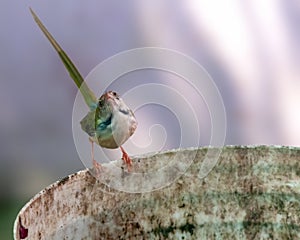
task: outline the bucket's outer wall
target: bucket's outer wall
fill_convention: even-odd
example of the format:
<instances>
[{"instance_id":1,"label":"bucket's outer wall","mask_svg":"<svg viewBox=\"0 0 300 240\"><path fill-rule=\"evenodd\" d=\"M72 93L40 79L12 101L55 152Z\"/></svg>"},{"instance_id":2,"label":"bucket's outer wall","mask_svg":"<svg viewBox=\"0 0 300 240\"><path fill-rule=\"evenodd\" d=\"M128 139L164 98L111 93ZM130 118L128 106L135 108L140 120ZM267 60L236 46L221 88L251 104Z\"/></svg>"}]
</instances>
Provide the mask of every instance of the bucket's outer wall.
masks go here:
<instances>
[{"instance_id":1,"label":"bucket's outer wall","mask_svg":"<svg viewBox=\"0 0 300 240\"><path fill-rule=\"evenodd\" d=\"M253 147L230 146L224 147L218 163L206 178L199 180L198 175L202 161L208 148L181 150L158 154L142 159L133 159L133 165L139 164L139 170L157 162L161 164L174 154L183 159L190 156L191 151L196 151L196 157L186 173L170 185L161 189L146 193L127 193L112 189L104 184L99 182L86 170L74 174L52 185L41 192L25 205L17 217L14 227L14 239L19 239L20 221L23 226L28 229L28 239L124 239L300 239L300 149L289 147L259 146Z\"/></svg>"}]
</instances>

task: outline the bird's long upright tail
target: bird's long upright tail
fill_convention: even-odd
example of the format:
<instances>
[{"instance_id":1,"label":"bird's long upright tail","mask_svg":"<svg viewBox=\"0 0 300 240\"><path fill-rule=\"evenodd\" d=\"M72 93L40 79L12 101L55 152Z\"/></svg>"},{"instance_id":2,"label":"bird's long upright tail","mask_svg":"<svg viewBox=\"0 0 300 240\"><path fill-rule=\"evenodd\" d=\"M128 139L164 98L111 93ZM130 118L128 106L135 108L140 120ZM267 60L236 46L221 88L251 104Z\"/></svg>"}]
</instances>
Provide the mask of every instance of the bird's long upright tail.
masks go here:
<instances>
[{"instance_id":1,"label":"bird's long upright tail","mask_svg":"<svg viewBox=\"0 0 300 240\"><path fill-rule=\"evenodd\" d=\"M92 111L93 109L94 111L97 100L94 94L85 83L83 78L71 60L59 45L46 28L38 17L30 7L30 11L33 16L34 20L50 42L58 54L70 75L79 89L83 96L86 103Z\"/></svg>"}]
</instances>

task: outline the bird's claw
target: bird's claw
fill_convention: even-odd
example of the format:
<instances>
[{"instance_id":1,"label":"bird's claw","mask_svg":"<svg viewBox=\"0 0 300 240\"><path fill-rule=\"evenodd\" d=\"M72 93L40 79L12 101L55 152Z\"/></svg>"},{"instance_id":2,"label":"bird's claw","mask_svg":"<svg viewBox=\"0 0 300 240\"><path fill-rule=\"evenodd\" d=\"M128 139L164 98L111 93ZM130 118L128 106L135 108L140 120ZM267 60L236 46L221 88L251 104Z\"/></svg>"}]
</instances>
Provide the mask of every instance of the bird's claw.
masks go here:
<instances>
[{"instance_id":1,"label":"bird's claw","mask_svg":"<svg viewBox=\"0 0 300 240\"><path fill-rule=\"evenodd\" d=\"M128 172L132 171L131 170L132 164L132 162L130 158L126 152L121 148L123 154L122 157L123 162L127 165Z\"/></svg>"},{"instance_id":2,"label":"bird's claw","mask_svg":"<svg viewBox=\"0 0 300 240\"><path fill-rule=\"evenodd\" d=\"M102 168L101 164L99 164L94 158L93 161L93 170L95 173L97 179L100 175L100 171L101 173L103 169Z\"/></svg>"}]
</instances>

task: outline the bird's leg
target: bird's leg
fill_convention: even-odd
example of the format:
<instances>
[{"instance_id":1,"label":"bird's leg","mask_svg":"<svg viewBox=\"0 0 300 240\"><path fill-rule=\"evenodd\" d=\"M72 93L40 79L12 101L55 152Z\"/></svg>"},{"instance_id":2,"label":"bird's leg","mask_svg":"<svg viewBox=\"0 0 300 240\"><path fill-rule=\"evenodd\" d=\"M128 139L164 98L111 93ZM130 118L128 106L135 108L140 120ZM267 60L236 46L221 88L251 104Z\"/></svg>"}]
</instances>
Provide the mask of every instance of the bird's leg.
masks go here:
<instances>
[{"instance_id":1,"label":"bird's leg","mask_svg":"<svg viewBox=\"0 0 300 240\"><path fill-rule=\"evenodd\" d=\"M101 168L102 168L101 164L100 164L95 160L94 155L94 143L92 139L90 137L89 140L90 141L92 146L91 153L93 165L93 169L95 170L97 178L100 174Z\"/></svg>"},{"instance_id":2,"label":"bird's leg","mask_svg":"<svg viewBox=\"0 0 300 240\"><path fill-rule=\"evenodd\" d=\"M127 166L128 171L129 171L131 170L132 162L130 158L122 146L120 146L120 148L122 152L123 156L122 154L122 159Z\"/></svg>"}]
</instances>

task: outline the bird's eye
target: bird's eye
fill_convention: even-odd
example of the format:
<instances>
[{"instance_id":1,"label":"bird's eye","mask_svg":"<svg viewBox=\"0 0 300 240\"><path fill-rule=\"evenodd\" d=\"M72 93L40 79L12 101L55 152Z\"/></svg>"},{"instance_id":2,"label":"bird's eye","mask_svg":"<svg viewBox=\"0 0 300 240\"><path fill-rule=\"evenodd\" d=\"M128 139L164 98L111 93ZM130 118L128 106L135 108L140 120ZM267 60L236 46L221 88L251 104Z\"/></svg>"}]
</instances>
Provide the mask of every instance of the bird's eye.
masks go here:
<instances>
[{"instance_id":1,"label":"bird's eye","mask_svg":"<svg viewBox=\"0 0 300 240\"><path fill-rule=\"evenodd\" d=\"M118 100L119 100L119 97L117 93L116 92L112 92L113 96Z\"/></svg>"}]
</instances>

